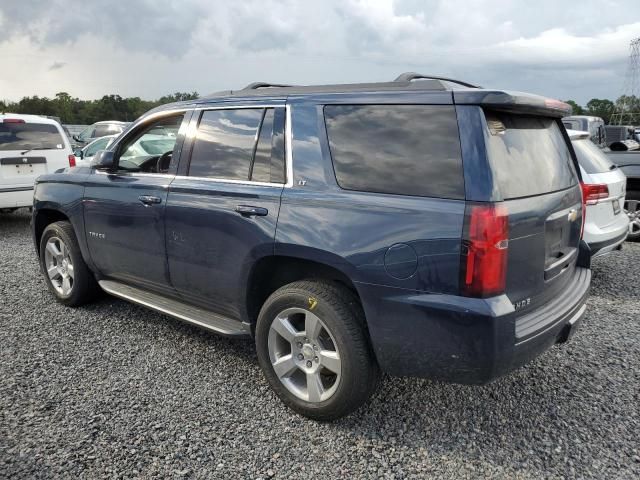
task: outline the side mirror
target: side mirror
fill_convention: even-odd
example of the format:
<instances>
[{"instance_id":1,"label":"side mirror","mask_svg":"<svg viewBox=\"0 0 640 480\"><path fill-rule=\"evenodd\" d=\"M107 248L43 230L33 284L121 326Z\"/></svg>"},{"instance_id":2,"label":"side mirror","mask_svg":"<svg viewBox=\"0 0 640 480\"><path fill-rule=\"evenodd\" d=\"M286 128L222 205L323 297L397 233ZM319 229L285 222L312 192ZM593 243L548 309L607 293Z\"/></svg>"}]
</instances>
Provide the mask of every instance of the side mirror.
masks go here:
<instances>
[{"instance_id":1,"label":"side mirror","mask_svg":"<svg viewBox=\"0 0 640 480\"><path fill-rule=\"evenodd\" d=\"M84 153L82 149L78 149L74 150L74 155L79 158L82 159L84 158Z\"/></svg>"},{"instance_id":2,"label":"side mirror","mask_svg":"<svg viewBox=\"0 0 640 480\"><path fill-rule=\"evenodd\" d=\"M72 137L72 139L79 142L81 141L78 135L76 134L75 133Z\"/></svg>"},{"instance_id":3,"label":"side mirror","mask_svg":"<svg viewBox=\"0 0 640 480\"><path fill-rule=\"evenodd\" d=\"M100 150L93 156L90 164L92 169L101 170L111 170L114 168L115 164L114 152L106 150Z\"/></svg>"}]
</instances>

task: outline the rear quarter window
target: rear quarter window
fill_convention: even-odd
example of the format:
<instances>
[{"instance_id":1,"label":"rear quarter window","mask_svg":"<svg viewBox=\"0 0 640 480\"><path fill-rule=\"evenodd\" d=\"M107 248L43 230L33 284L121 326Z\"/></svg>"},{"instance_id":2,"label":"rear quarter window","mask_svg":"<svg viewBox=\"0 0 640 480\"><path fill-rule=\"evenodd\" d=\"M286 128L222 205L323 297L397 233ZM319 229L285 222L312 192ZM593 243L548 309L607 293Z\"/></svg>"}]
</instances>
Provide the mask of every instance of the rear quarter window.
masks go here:
<instances>
[{"instance_id":1,"label":"rear quarter window","mask_svg":"<svg viewBox=\"0 0 640 480\"><path fill-rule=\"evenodd\" d=\"M323 110L334 169L339 186L344 189L371 192L459 199L464 199L463 174L457 121L453 106L408 105L326 105Z\"/></svg>"},{"instance_id":2,"label":"rear quarter window","mask_svg":"<svg viewBox=\"0 0 640 480\"><path fill-rule=\"evenodd\" d=\"M517 115L499 112L485 112L487 124L487 151L495 181L504 200L509 199L539 195L562 190L577 184L577 175L568 145L556 120L542 117Z\"/></svg>"},{"instance_id":3,"label":"rear quarter window","mask_svg":"<svg viewBox=\"0 0 640 480\"><path fill-rule=\"evenodd\" d=\"M29 123L0 123L0 151L26 150L28 149L37 150L64 149L64 141L60 132L56 126L51 124Z\"/></svg>"}]
</instances>

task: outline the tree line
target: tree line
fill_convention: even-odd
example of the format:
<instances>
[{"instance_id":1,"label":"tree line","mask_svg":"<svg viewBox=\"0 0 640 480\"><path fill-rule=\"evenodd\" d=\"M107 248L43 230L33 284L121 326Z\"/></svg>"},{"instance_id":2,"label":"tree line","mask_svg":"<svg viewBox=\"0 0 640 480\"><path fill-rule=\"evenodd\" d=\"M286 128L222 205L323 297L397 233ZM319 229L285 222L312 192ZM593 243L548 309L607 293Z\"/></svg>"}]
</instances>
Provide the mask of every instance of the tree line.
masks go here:
<instances>
[{"instance_id":1,"label":"tree line","mask_svg":"<svg viewBox=\"0 0 640 480\"><path fill-rule=\"evenodd\" d=\"M587 115L601 117L608 125L612 115L617 112L633 113L640 112L640 97L632 96L623 95L614 102L608 99L598 99L596 98L589 100L585 106L581 106L572 100L565 100L572 108L572 115Z\"/></svg>"},{"instance_id":2,"label":"tree line","mask_svg":"<svg viewBox=\"0 0 640 480\"><path fill-rule=\"evenodd\" d=\"M177 92L173 94L164 96L156 100L144 100L138 97L124 98L118 95L106 95L97 100L83 100L73 97L66 92L59 92L52 98L35 96L25 97L16 102L4 102L0 100L0 113L5 112L24 114L35 114L59 117L64 124L77 124L86 125L103 120L109 120L132 121L150 109L163 104L179 101L195 99L199 96L197 92Z\"/></svg>"}]
</instances>

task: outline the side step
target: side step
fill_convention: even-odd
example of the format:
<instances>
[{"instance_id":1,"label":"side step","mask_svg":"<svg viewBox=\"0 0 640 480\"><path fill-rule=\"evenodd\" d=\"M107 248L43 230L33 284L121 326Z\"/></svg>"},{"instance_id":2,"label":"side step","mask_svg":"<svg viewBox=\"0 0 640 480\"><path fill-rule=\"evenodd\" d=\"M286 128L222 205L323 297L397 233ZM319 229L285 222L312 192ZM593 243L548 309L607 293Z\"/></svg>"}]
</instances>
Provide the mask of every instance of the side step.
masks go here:
<instances>
[{"instance_id":1,"label":"side step","mask_svg":"<svg viewBox=\"0 0 640 480\"><path fill-rule=\"evenodd\" d=\"M111 280L102 280L98 282L101 288L111 295L142 305L159 312L213 331L226 336L250 336L250 330L249 326L241 322L224 317L201 308L192 306L179 301Z\"/></svg>"}]
</instances>

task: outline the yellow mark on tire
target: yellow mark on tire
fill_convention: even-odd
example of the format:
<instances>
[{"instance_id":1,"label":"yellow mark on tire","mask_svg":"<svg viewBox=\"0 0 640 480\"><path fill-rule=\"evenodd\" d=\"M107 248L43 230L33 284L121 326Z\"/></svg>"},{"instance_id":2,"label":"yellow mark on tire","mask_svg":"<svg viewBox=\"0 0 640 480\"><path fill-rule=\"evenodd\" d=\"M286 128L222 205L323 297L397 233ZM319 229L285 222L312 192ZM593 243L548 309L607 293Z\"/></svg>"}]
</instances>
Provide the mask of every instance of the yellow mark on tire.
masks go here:
<instances>
[{"instance_id":1,"label":"yellow mark on tire","mask_svg":"<svg viewBox=\"0 0 640 480\"><path fill-rule=\"evenodd\" d=\"M312 310L316 307L318 303L317 299L313 297L309 297L308 300L309 306L309 310Z\"/></svg>"}]
</instances>

